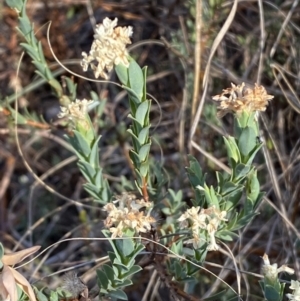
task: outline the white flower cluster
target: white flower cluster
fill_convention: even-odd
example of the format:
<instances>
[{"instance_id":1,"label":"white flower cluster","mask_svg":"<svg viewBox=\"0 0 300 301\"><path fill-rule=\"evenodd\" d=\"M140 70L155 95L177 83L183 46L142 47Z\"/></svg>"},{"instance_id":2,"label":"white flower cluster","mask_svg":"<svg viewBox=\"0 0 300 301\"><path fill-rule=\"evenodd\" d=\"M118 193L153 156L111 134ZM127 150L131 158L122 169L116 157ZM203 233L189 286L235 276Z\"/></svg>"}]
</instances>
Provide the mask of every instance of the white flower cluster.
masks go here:
<instances>
[{"instance_id":1,"label":"white flower cluster","mask_svg":"<svg viewBox=\"0 0 300 301\"><path fill-rule=\"evenodd\" d=\"M124 232L128 229L134 230L138 233L141 232L145 233L151 229L151 224L155 223L155 219L151 216L149 214L151 210L149 210L147 215L142 211L139 210L142 208L151 208L153 203L144 201L143 199L139 200L133 195L131 195L124 193L122 197L111 203L106 204L103 209L108 212L108 216L104 222L105 226L109 229L112 234L112 238L122 237ZM114 205L118 203L118 208Z\"/></svg>"},{"instance_id":2,"label":"white flower cluster","mask_svg":"<svg viewBox=\"0 0 300 301\"><path fill-rule=\"evenodd\" d=\"M263 275L271 280L275 281L278 277L278 273L282 272L286 272L290 274L294 274L294 270L290 268L285 265L282 265L279 269L277 263L275 263L271 265L267 254L264 254L263 258L264 264L262 267L262 273ZM300 301L300 299L298 300Z\"/></svg>"},{"instance_id":3,"label":"white flower cluster","mask_svg":"<svg viewBox=\"0 0 300 301\"><path fill-rule=\"evenodd\" d=\"M96 25L94 40L89 54L82 52L83 57L81 65L86 72L90 64L96 78L100 76L105 79L109 79L106 71L111 71L114 65L122 64L128 67L129 66L128 57L128 53L126 47L127 44L131 44L130 38L133 32L132 26L124 27L116 27L118 19L110 20L109 18L105 18L102 24Z\"/></svg>"},{"instance_id":4,"label":"white flower cluster","mask_svg":"<svg viewBox=\"0 0 300 301\"><path fill-rule=\"evenodd\" d=\"M286 295L289 300L296 301L300 301L300 282L298 281L291 280L291 286L289 287L292 291L293 289L293 294L286 294Z\"/></svg>"},{"instance_id":5,"label":"white flower cluster","mask_svg":"<svg viewBox=\"0 0 300 301\"><path fill-rule=\"evenodd\" d=\"M88 107L92 102L93 104L93 100L88 100L84 99L82 100L76 99L76 101L71 103L66 107L61 106L61 111L58 115L59 118L67 117L72 120L75 119L79 120L83 120L86 119L87 109L88 111Z\"/></svg>"},{"instance_id":6,"label":"white flower cluster","mask_svg":"<svg viewBox=\"0 0 300 301\"><path fill-rule=\"evenodd\" d=\"M216 242L215 238L215 234L222 220L223 221L227 221L225 217L227 213L226 211L221 211L214 206L207 209L200 209L198 205L197 207L193 207L189 209L183 214L178 219L181 228L192 228L193 238L190 242L194 243L193 244L194 248L199 248L200 238L199 231L206 230L210 238L210 242L207 248L208 251L216 250L220 249Z\"/></svg>"}]
</instances>

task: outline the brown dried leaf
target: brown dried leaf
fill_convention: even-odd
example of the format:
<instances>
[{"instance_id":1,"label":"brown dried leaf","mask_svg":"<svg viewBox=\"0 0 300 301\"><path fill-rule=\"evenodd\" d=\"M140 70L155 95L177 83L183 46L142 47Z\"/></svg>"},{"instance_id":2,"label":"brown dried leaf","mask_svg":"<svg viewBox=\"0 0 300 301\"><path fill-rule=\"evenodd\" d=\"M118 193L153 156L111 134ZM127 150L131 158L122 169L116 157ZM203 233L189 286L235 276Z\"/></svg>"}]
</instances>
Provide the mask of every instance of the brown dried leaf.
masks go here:
<instances>
[{"instance_id":1,"label":"brown dried leaf","mask_svg":"<svg viewBox=\"0 0 300 301\"><path fill-rule=\"evenodd\" d=\"M41 246L34 246L30 248L29 248L16 252L10 254L6 254L2 257L1 261L2 261L4 265L8 265L11 266L18 263L22 261L27 257L33 254L40 249Z\"/></svg>"}]
</instances>

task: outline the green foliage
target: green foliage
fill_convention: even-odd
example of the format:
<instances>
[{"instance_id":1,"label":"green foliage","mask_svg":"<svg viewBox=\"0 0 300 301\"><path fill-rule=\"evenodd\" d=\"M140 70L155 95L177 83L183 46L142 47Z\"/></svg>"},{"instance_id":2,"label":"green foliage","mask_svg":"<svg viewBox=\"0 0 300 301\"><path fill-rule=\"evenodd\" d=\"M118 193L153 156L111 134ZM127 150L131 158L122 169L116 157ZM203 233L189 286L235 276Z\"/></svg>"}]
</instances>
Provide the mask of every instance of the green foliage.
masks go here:
<instances>
[{"instance_id":1,"label":"green foliage","mask_svg":"<svg viewBox=\"0 0 300 301\"><path fill-rule=\"evenodd\" d=\"M274 281L275 280L271 280L266 277L265 276L264 280L260 280L259 283L264 294L265 300L270 301L280 301L282 300L284 291L285 283L280 283L278 279L278 278Z\"/></svg>"},{"instance_id":2,"label":"green foliage","mask_svg":"<svg viewBox=\"0 0 300 301\"><path fill-rule=\"evenodd\" d=\"M72 297L70 293L63 290L59 288L55 290L50 290L50 291L46 288L38 289L35 287L33 287L36 297L38 301L58 301L64 299L69 299Z\"/></svg>"},{"instance_id":3,"label":"green foliage","mask_svg":"<svg viewBox=\"0 0 300 301\"><path fill-rule=\"evenodd\" d=\"M98 285L100 290L100 295L104 295L108 297L113 298L124 300L128 300L126 295L122 289L127 286L132 285L131 277L143 269L139 266L134 264L136 256L144 249L144 246L140 243L130 238L133 234L128 232L129 236L122 239L116 240L109 240L110 243L114 251L108 253L112 266L104 264L101 270L97 270ZM110 234L108 231L103 231L104 235L109 238Z\"/></svg>"},{"instance_id":4,"label":"green foliage","mask_svg":"<svg viewBox=\"0 0 300 301\"><path fill-rule=\"evenodd\" d=\"M248 224L256 214L255 210L262 199L263 195L260 191L260 186L257 177L257 172L252 164L255 155L263 145L256 140L257 124L254 117L254 113L244 113L239 116L235 116L236 120L235 125L235 137L223 137L227 151L230 166L232 170L231 175L223 175L217 172L217 180L218 184L215 188L207 185L200 166L196 159L190 156L189 159L190 165L187 169L189 179L191 184L195 191L196 198L193 202L195 206L199 206L207 208L214 206L218 209L226 211L229 222L217 231L216 235L219 239L227 241L236 236L235 232ZM239 211L238 206L242 200L244 200L243 209Z\"/></svg>"},{"instance_id":5,"label":"green foliage","mask_svg":"<svg viewBox=\"0 0 300 301\"><path fill-rule=\"evenodd\" d=\"M150 160L152 142L150 136L150 122L151 100L147 98L147 67L141 68L133 58L129 57L129 67L120 64L114 67L123 88L128 94L130 112L128 116L132 123L127 130L132 140L132 148L129 155L133 165L136 177L136 186L146 202L153 201L156 209L165 219L161 226L151 228L156 235L146 237L159 237L158 241L178 256L166 257L167 274L177 281L185 283L191 282L196 283L200 272L199 266L205 261L208 251L216 250L215 238L224 242L233 240L237 236L236 232L248 225L257 214L256 210L263 197L253 160L262 146L257 139L259 131L255 113L244 112L240 115L235 115L234 126L234 136L223 137L227 153L230 170L230 174L216 173L216 185L209 185L198 161L192 156L188 157L189 165L186 169L187 175L194 192L190 217L183 214L186 204L183 194L184 186L176 191L170 188L165 188L168 180L161 164ZM96 272L100 296L114 300L129 300L123 288L133 284L133 276L143 269L135 263L144 246L139 239L132 239L136 232L124 225L122 238L112 239L110 230L102 231L113 249L108 253L110 264L105 264ZM74 127L66 139L71 146L78 159L78 167L86 181L84 188L95 201L102 205L111 205L113 192L103 174L99 157L99 143L100 139L87 112L83 118L73 119ZM50 84L62 104L66 106L75 100L77 87L71 79L64 78L69 95L64 95L62 87L54 77L46 62L40 42L35 38L34 29L25 11L26 0L7 0L8 5L17 9L19 16L19 25L18 30L25 40L21 45L31 58L38 75ZM284 284L266 277L260 283L266 299L272 301L282 300ZM51 291L49 295L42 290L35 290L38 301L57 301L66 297L63 291ZM97 113L99 120L104 110L105 102L100 102L96 93L91 93L92 98L99 104ZM130 187L130 181L123 177L119 187L122 192ZM16 114L16 122L25 124L27 119ZM3 266L1 259L5 250L0 242L0 270ZM26 295L19 291L19 300L26 300ZM223 293L219 293L206 300L220 297ZM182 231L180 221L188 230ZM218 1L210 1L214 8ZM155 261L156 250L151 255ZM165 191L169 191L166 196L162 196ZM132 202L136 207L140 204ZM138 211L142 215L146 212Z\"/></svg>"},{"instance_id":6,"label":"green foliage","mask_svg":"<svg viewBox=\"0 0 300 301\"><path fill-rule=\"evenodd\" d=\"M151 140L149 136L150 123L149 118L151 104L151 100L147 100L146 89L146 77L147 69L145 66L142 70L137 63L131 58L129 60L130 63L128 68L120 64L115 67L116 72L123 85L123 88L128 92L130 109L131 113L127 116L132 120L132 124L128 131L132 138L133 148L130 152L130 157L134 165L137 178L136 181L136 185L140 192L146 199L145 192L145 188L147 185L149 178L149 156L151 144Z\"/></svg>"},{"instance_id":7,"label":"green foliage","mask_svg":"<svg viewBox=\"0 0 300 301\"><path fill-rule=\"evenodd\" d=\"M21 44L27 54L32 58L32 62L36 68L36 72L41 78L45 79L55 92L56 95L59 99L62 105L66 105L75 99L76 93L76 85L74 85L70 79L67 82L67 87L69 90L69 95L64 95L62 86L54 77L45 59L41 43L36 38L34 32L34 28L29 19L26 13L26 6L27 0L7 0L6 2L8 6L16 10L19 15L19 25L17 29L26 42L22 43Z\"/></svg>"},{"instance_id":8,"label":"green foliage","mask_svg":"<svg viewBox=\"0 0 300 301\"><path fill-rule=\"evenodd\" d=\"M91 130L89 135L84 135L80 132L73 130L74 136L66 136L66 140L71 144L78 158L78 166L81 172L87 181L84 185L85 190L93 197L95 201L101 204L105 204L109 202L112 196L107 180L103 178L103 171L100 166L99 157L99 149L98 144L101 136L92 138L93 132Z\"/></svg>"}]
</instances>

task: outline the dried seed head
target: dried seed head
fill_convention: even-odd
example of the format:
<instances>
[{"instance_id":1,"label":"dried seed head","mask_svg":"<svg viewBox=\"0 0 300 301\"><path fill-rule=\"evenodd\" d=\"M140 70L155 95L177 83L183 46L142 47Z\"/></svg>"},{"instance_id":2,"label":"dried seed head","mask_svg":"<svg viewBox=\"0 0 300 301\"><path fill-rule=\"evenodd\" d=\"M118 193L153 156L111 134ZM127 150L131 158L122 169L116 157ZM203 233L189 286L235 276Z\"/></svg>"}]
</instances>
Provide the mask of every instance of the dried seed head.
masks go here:
<instances>
[{"instance_id":1,"label":"dried seed head","mask_svg":"<svg viewBox=\"0 0 300 301\"><path fill-rule=\"evenodd\" d=\"M73 272L69 272L63 276L63 283L62 288L67 291L73 296L71 297L79 298L77 297L81 296L85 295L88 288L87 287L83 282L77 275L77 274Z\"/></svg>"},{"instance_id":2,"label":"dried seed head","mask_svg":"<svg viewBox=\"0 0 300 301\"><path fill-rule=\"evenodd\" d=\"M256 83L254 89L246 88L244 82L240 85L231 84L231 88L224 89L222 93L213 97L213 100L220 101L219 110L220 110L218 114L221 117L231 111L240 115L243 111L250 112L265 111L268 103L274 96L268 95L264 87L257 84Z\"/></svg>"}]
</instances>

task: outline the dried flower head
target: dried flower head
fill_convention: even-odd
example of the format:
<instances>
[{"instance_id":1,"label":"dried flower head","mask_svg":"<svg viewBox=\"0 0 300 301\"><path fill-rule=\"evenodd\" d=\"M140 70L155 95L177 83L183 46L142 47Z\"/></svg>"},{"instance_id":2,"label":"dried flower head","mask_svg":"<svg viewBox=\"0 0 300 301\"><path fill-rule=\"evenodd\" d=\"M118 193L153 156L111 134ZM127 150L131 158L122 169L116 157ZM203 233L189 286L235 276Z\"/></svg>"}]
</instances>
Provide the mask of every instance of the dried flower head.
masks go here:
<instances>
[{"instance_id":1,"label":"dried flower head","mask_svg":"<svg viewBox=\"0 0 300 301\"><path fill-rule=\"evenodd\" d=\"M63 283L62 288L71 294L72 297L77 298L81 296L85 298L86 300L88 297L88 289L86 285L83 282L77 275L77 274L73 272L69 272L63 276Z\"/></svg>"},{"instance_id":2,"label":"dried flower head","mask_svg":"<svg viewBox=\"0 0 300 301\"><path fill-rule=\"evenodd\" d=\"M286 295L289 300L296 301L300 301L300 283L299 281L291 280L291 286L289 288L294 291L293 292L292 294L286 294Z\"/></svg>"},{"instance_id":3,"label":"dried flower head","mask_svg":"<svg viewBox=\"0 0 300 301\"><path fill-rule=\"evenodd\" d=\"M264 87L257 84L256 83L254 89L246 88L244 82L240 85L231 84L231 88L224 89L222 93L213 97L213 100L219 101L221 102L219 106L220 112L217 114L221 117L231 111L238 114L242 113L243 111L250 112L265 111L268 103L274 96L268 95Z\"/></svg>"},{"instance_id":4,"label":"dried flower head","mask_svg":"<svg viewBox=\"0 0 300 301\"><path fill-rule=\"evenodd\" d=\"M90 64L96 78L100 76L105 79L109 79L106 71L111 71L114 65L117 65L121 63L126 66L129 66L128 57L128 53L126 47L127 44L131 44L130 38L133 32L132 28L131 26L125 27L116 27L118 19L110 20L109 18L105 18L102 24L96 25L94 40L89 54L82 52L83 57L81 65L86 72Z\"/></svg>"},{"instance_id":5,"label":"dried flower head","mask_svg":"<svg viewBox=\"0 0 300 301\"><path fill-rule=\"evenodd\" d=\"M282 265L279 269L277 263L275 263L271 265L267 254L264 254L263 259L264 263L262 267L262 274L270 280L273 281L277 280L279 272L285 272L289 274L294 274L294 270L290 268L285 265Z\"/></svg>"},{"instance_id":6,"label":"dried flower head","mask_svg":"<svg viewBox=\"0 0 300 301\"><path fill-rule=\"evenodd\" d=\"M192 232L193 239L189 241L193 243L194 248L198 248L200 241L200 231L206 231L210 238L209 244L207 248L208 251L220 249L216 242L215 237L215 233L217 232L218 228L222 221L227 221L225 217L227 213L226 211L221 211L214 206L207 209L202 208L198 207L193 207L189 208L186 212L181 215L178 220L181 228L191 228Z\"/></svg>"},{"instance_id":7,"label":"dried flower head","mask_svg":"<svg viewBox=\"0 0 300 301\"><path fill-rule=\"evenodd\" d=\"M155 223L155 219L150 215L152 204L151 202L146 202L142 199L140 200L136 199L134 195L130 195L125 193L124 195L112 203L109 203L102 208L109 213L104 223L107 228L109 228L113 238L118 237L122 237L124 232L128 229L133 230L138 233L141 232L145 233L151 229L151 224ZM150 209L147 214L139 209L144 208ZM118 207L114 205L118 203Z\"/></svg>"},{"instance_id":8,"label":"dried flower head","mask_svg":"<svg viewBox=\"0 0 300 301\"><path fill-rule=\"evenodd\" d=\"M76 99L76 101L71 103L66 107L61 106L61 111L58 115L59 118L67 117L71 120L77 119L78 120L82 120L86 119L86 115L88 110L88 106L92 103L93 103L93 100L88 100L84 99L82 100Z\"/></svg>"}]
</instances>

